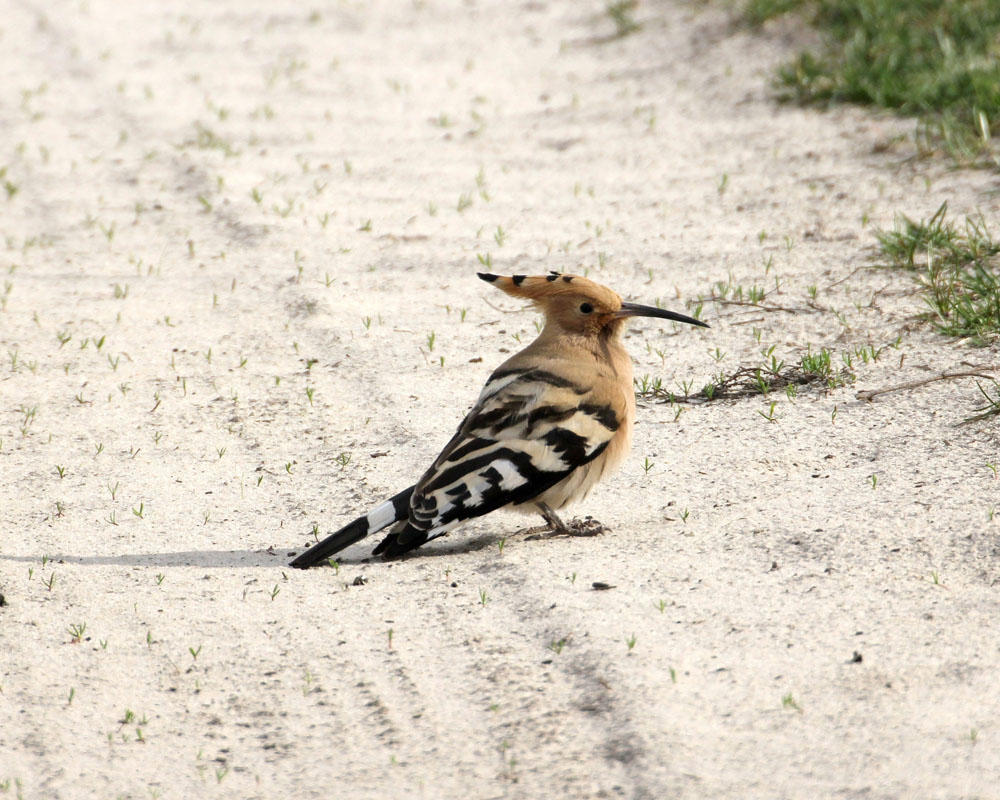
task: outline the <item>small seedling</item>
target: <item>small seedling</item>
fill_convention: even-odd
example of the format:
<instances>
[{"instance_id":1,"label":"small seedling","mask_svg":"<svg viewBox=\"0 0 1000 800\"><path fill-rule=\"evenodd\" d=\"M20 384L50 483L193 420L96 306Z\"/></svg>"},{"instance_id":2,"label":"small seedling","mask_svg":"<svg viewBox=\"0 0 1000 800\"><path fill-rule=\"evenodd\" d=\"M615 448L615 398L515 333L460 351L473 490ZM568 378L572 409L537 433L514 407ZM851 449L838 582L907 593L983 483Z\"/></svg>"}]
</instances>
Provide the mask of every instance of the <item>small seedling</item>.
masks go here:
<instances>
[{"instance_id":1,"label":"small seedling","mask_svg":"<svg viewBox=\"0 0 1000 800\"><path fill-rule=\"evenodd\" d=\"M632 651L637 641L637 636L633 632L632 636L625 639L625 643L626 643L629 651Z\"/></svg>"},{"instance_id":2,"label":"small seedling","mask_svg":"<svg viewBox=\"0 0 1000 800\"><path fill-rule=\"evenodd\" d=\"M305 683L302 690L303 696L308 696L313 690L312 685L315 679L315 677L307 667L305 671L304 679Z\"/></svg>"},{"instance_id":3,"label":"small seedling","mask_svg":"<svg viewBox=\"0 0 1000 800\"><path fill-rule=\"evenodd\" d=\"M758 409L757 413L763 417L769 422L776 422L777 418L774 413L778 401L771 401L767 412Z\"/></svg>"},{"instance_id":4,"label":"small seedling","mask_svg":"<svg viewBox=\"0 0 1000 800\"><path fill-rule=\"evenodd\" d=\"M196 661L202 649L203 645L199 645L197 648L189 647L188 650L192 657L192 659Z\"/></svg>"},{"instance_id":5,"label":"small seedling","mask_svg":"<svg viewBox=\"0 0 1000 800\"><path fill-rule=\"evenodd\" d=\"M561 653L568 640L566 637L556 640L552 641L548 646L551 651L558 655Z\"/></svg>"},{"instance_id":6,"label":"small seedling","mask_svg":"<svg viewBox=\"0 0 1000 800\"><path fill-rule=\"evenodd\" d=\"M77 644L82 641L87 626L85 622L83 623L74 623L69 626L68 631L70 634L72 643Z\"/></svg>"},{"instance_id":7,"label":"small seedling","mask_svg":"<svg viewBox=\"0 0 1000 800\"><path fill-rule=\"evenodd\" d=\"M803 710L799 703L794 698L790 692L781 697L782 706L783 708L797 711L802 714Z\"/></svg>"},{"instance_id":8,"label":"small seedling","mask_svg":"<svg viewBox=\"0 0 1000 800\"><path fill-rule=\"evenodd\" d=\"M877 488L878 478L877 474L874 473L869 476L869 481L871 484L873 490Z\"/></svg>"},{"instance_id":9,"label":"small seedling","mask_svg":"<svg viewBox=\"0 0 1000 800\"><path fill-rule=\"evenodd\" d=\"M979 391L986 400L986 404L973 409L977 412L977 414L964 420L965 424L984 420L995 416L1000 415L1000 384L993 380L993 388L997 394L996 398L992 397L978 380L976 384Z\"/></svg>"},{"instance_id":10,"label":"small seedling","mask_svg":"<svg viewBox=\"0 0 1000 800\"><path fill-rule=\"evenodd\" d=\"M272 602L280 592L280 588L278 584L275 584L274 588L269 592Z\"/></svg>"},{"instance_id":11,"label":"small seedling","mask_svg":"<svg viewBox=\"0 0 1000 800\"><path fill-rule=\"evenodd\" d=\"M642 26L634 19L634 12L638 5L638 0L615 0L606 4L606 13L615 24L617 37L624 37L639 30Z\"/></svg>"},{"instance_id":12,"label":"small seedling","mask_svg":"<svg viewBox=\"0 0 1000 800\"><path fill-rule=\"evenodd\" d=\"M644 470L644 474L648 475L649 471L655 466L655 463L650 461L649 457L646 457L642 466Z\"/></svg>"},{"instance_id":13,"label":"small seedling","mask_svg":"<svg viewBox=\"0 0 1000 800\"><path fill-rule=\"evenodd\" d=\"M479 597L481 605L484 606L486 605L489 599L486 589L479 589Z\"/></svg>"}]
</instances>

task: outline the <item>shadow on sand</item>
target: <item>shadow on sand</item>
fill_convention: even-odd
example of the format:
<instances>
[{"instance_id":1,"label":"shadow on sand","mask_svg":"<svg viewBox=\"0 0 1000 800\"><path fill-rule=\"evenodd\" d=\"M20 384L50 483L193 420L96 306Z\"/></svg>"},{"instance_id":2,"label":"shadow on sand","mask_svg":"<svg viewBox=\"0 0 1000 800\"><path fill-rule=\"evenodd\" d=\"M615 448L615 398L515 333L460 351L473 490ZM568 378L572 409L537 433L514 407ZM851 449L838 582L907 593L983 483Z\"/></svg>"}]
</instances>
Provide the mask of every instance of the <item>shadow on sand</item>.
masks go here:
<instances>
[{"instance_id":1,"label":"shadow on sand","mask_svg":"<svg viewBox=\"0 0 1000 800\"><path fill-rule=\"evenodd\" d=\"M61 553L47 555L50 563L86 566L173 567L190 567L230 569L239 568L286 568L290 559L296 556L301 550L279 549L270 548L263 550L210 551L187 551L110 555L78 555ZM496 544L497 538L491 534L453 542L453 546L445 546L444 542L435 542L406 555L401 560L415 558L434 558L478 551ZM349 556L336 558L340 565L358 565L382 561L370 556ZM39 556L19 556L0 554L0 562L19 563L37 565L40 561Z\"/></svg>"}]
</instances>

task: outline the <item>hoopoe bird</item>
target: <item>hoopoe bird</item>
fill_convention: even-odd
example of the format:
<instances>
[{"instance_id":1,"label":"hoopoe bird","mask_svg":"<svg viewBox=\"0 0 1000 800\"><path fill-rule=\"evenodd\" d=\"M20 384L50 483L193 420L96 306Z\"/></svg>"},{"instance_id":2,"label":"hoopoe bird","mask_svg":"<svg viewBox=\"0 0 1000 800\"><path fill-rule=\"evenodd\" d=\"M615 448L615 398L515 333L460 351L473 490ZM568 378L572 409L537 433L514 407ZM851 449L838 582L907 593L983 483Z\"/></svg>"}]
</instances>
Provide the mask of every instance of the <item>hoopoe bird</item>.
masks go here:
<instances>
[{"instance_id":1,"label":"hoopoe bird","mask_svg":"<svg viewBox=\"0 0 1000 800\"><path fill-rule=\"evenodd\" d=\"M627 302L610 289L581 276L554 273L544 276L478 274L480 278L510 295L531 301L545 316L544 328L532 343L499 366L488 379L476 403L438 457L417 482L307 550L291 562L291 567L308 568L370 535L390 529L372 554L395 558L441 536L467 520L503 508L540 513L554 533L572 533L555 512L587 496L596 483L620 465L630 448L635 409L631 359L620 340L626 320L640 315L708 327L703 321L675 312Z\"/></svg>"}]
</instances>

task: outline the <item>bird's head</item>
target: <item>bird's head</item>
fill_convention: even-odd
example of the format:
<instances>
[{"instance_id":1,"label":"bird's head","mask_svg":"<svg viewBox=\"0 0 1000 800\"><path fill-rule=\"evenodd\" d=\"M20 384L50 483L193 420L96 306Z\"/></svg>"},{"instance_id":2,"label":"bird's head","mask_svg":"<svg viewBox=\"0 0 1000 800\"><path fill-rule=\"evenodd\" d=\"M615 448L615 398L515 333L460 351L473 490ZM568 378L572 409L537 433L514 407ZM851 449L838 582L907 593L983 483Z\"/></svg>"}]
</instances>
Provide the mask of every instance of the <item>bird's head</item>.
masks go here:
<instances>
[{"instance_id":1,"label":"bird's head","mask_svg":"<svg viewBox=\"0 0 1000 800\"><path fill-rule=\"evenodd\" d=\"M614 291L585 277L554 272L544 276L502 276L480 272L477 276L512 296L529 300L544 313L547 325L554 325L562 332L586 336L612 335L618 332L624 320L629 317L640 316L659 318L706 327L710 327L705 323L692 317L663 309L626 302Z\"/></svg>"}]
</instances>

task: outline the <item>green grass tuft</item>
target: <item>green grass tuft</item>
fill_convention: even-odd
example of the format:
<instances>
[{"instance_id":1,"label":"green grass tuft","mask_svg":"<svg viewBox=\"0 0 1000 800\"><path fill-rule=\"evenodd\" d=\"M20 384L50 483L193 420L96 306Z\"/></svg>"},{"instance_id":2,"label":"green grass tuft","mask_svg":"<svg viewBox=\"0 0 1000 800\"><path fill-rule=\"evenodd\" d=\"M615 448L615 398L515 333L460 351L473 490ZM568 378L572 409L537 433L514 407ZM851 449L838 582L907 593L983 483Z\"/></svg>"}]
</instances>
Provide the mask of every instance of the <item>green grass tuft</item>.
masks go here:
<instances>
[{"instance_id":1,"label":"green grass tuft","mask_svg":"<svg viewBox=\"0 0 1000 800\"><path fill-rule=\"evenodd\" d=\"M992 0L769 0L747 0L743 15L754 25L790 11L801 13L824 35L823 43L817 52L806 51L778 70L776 83L783 98L805 103L851 102L878 106L920 118L918 142L924 151L942 147L961 163L1000 166L1000 151L990 138L1000 132L1000 61L996 45L1000 38L1000 3Z\"/></svg>"},{"instance_id":2,"label":"green grass tuft","mask_svg":"<svg viewBox=\"0 0 1000 800\"><path fill-rule=\"evenodd\" d=\"M946 220L947 203L943 203L928 221L916 222L899 214L892 231L875 230L881 251L889 260L891 266L900 267L913 273L921 285L924 298L931 309L934 324L941 333L951 336L966 338L975 344L985 345L995 340L1000 331L1000 242L995 241L982 216L966 218L964 226L959 227Z\"/></svg>"}]
</instances>

